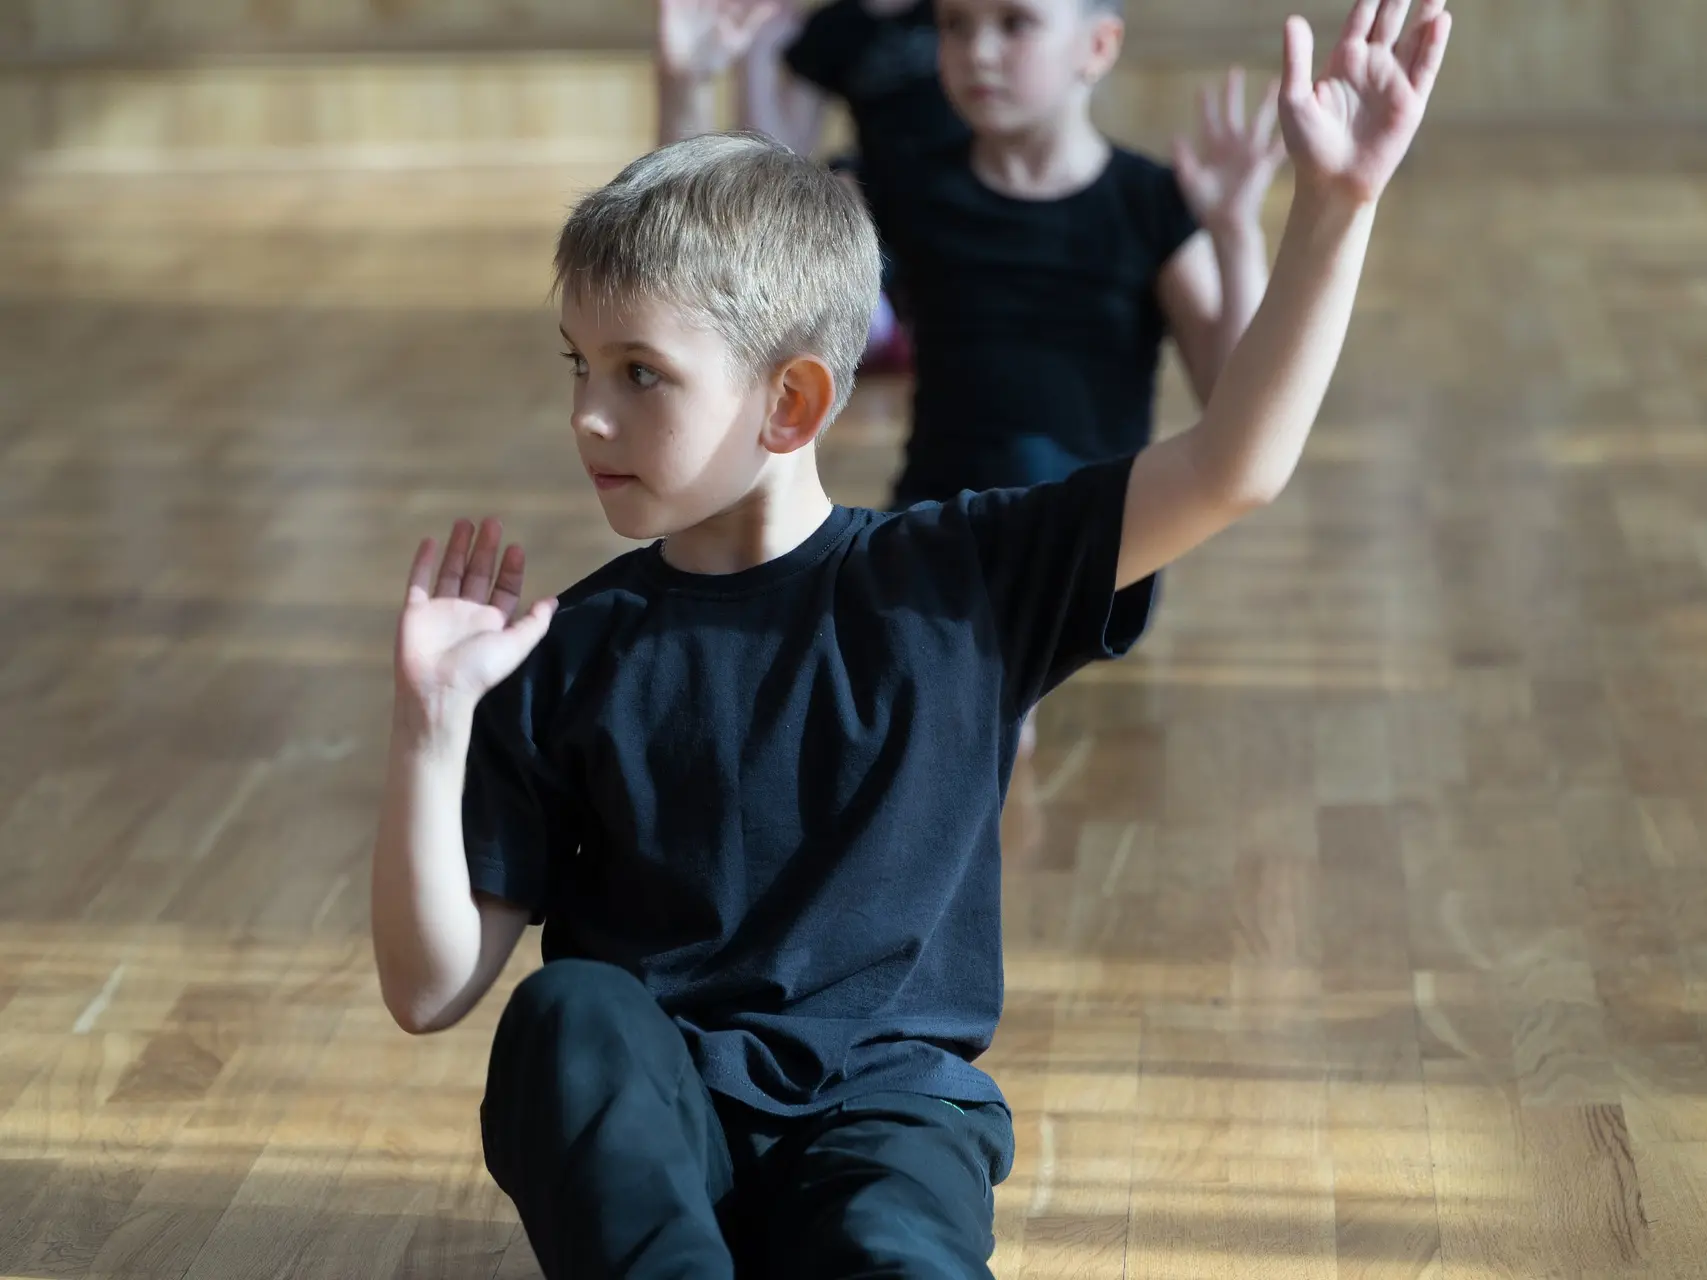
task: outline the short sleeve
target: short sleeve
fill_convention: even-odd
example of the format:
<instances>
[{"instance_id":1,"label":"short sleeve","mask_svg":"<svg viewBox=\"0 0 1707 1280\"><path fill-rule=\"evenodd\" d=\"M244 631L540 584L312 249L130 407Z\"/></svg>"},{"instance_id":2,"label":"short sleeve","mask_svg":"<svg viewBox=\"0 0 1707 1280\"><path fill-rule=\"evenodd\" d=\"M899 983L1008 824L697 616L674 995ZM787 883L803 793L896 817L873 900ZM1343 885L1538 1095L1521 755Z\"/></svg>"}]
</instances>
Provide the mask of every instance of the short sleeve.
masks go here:
<instances>
[{"instance_id":1,"label":"short sleeve","mask_svg":"<svg viewBox=\"0 0 1707 1280\"><path fill-rule=\"evenodd\" d=\"M573 853L566 794L547 756L549 711L542 696L537 652L519 671L488 693L477 706L466 769L462 807L464 844L472 888L527 910L535 924L543 919L547 895L548 872L553 858Z\"/></svg>"},{"instance_id":2,"label":"short sleeve","mask_svg":"<svg viewBox=\"0 0 1707 1280\"><path fill-rule=\"evenodd\" d=\"M1174 168L1140 158L1134 193L1138 206L1138 219L1150 246L1158 271L1200 229L1200 225L1189 207Z\"/></svg>"},{"instance_id":3,"label":"short sleeve","mask_svg":"<svg viewBox=\"0 0 1707 1280\"><path fill-rule=\"evenodd\" d=\"M1118 592L1114 591L1131 457L1087 466L1062 480L1021 489L997 489L966 498L966 506L1005 663L1010 710L1020 714L1079 669L1093 662L1125 655L1141 636L1149 618L1155 579L1151 577Z\"/></svg>"},{"instance_id":4,"label":"short sleeve","mask_svg":"<svg viewBox=\"0 0 1707 1280\"><path fill-rule=\"evenodd\" d=\"M795 40L784 50L783 61L793 74L833 94L845 97L847 75L881 33L881 21L867 13L860 0L833 0L809 14Z\"/></svg>"}]
</instances>

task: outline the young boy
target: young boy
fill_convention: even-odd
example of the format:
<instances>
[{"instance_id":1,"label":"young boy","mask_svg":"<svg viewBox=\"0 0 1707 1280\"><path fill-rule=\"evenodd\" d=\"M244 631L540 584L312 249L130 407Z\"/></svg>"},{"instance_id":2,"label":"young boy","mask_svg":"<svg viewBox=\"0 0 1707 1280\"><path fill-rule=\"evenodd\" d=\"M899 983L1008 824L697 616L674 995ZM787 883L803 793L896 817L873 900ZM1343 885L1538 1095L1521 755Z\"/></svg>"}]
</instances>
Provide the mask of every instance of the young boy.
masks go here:
<instances>
[{"instance_id":1,"label":"young boy","mask_svg":"<svg viewBox=\"0 0 1707 1280\"><path fill-rule=\"evenodd\" d=\"M1196 427L1138 454L1025 490L1005 489L887 514L832 506L820 484L812 445L846 400L878 279L877 241L857 197L811 162L755 136L703 136L642 158L576 208L557 249L576 444L614 530L656 541L517 615L524 561L494 522L457 525L437 569L431 540L418 550L398 628L393 742L373 869L373 932L382 995L399 1025L417 1034L454 1025L489 989L529 921L543 922L544 966L518 986L499 1023L481 1115L487 1165L516 1206L547 1277L988 1277L994 1194L1011 1163L1012 1124L999 1087L973 1064L992 1038L1002 1001L998 819L1022 719L1036 698L1082 664L1124 652L1142 631L1154 572L1281 491L1294 468L1340 352L1379 197L1418 127L1447 39L1444 0L1423 0L1416 27L1400 39L1408 0L1358 0L1322 81L1312 85L1309 27L1289 22L1282 118L1299 182L1268 294Z\"/></svg>"}]
</instances>

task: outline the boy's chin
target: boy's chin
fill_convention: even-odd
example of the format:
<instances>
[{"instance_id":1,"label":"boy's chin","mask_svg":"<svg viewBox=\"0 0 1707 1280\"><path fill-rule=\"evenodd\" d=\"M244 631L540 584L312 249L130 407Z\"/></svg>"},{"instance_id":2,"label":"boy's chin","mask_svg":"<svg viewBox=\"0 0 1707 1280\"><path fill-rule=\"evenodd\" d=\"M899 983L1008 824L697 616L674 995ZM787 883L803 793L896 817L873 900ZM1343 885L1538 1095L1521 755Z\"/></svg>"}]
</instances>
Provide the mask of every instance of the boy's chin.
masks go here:
<instances>
[{"instance_id":1,"label":"boy's chin","mask_svg":"<svg viewBox=\"0 0 1707 1280\"><path fill-rule=\"evenodd\" d=\"M619 491L614 493L598 493L600 504L609 526L620 537L636 541L653 541L671 532L666 514L636 493Z\"/></svg>"}]
</instances>

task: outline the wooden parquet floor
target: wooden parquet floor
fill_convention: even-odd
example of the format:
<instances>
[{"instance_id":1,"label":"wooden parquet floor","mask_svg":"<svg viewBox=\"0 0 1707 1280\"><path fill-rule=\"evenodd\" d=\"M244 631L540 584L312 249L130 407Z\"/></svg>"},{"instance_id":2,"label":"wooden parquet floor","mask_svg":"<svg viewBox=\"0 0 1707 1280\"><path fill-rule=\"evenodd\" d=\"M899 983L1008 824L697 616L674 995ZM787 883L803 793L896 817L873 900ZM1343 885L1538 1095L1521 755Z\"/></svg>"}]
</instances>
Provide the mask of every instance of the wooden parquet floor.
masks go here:
<instances>
[{"instance_id":1,"label":"wooden parquet floor","mask_svg":"<svg viewBox=\"0 0 1707 1280\"><path fill-rule=\"evenodd\" d=\"M1436 136L1388 201L1349 351L1301 475L1284 501L1171 572L1156 630L1133 660L1093 671L1045 704L1040 755L1017 779L1008 818L1008 1013L988 1062L1016 1108L1019 1163L999 1195L997 1273L1007 1279L1707 1277L1707 144L1650 139L1458 138ZM480 1165L476 1110L497 996L451 1034L415 1041L392 1028L378 999L366 936L366 862L385 738L393 612L414 539L464 514L500 513L528 547L536 585L567 583L618 549L575 463L546 289L550 238L574 185L560 173L15 180L0 192L0 1088L0 1277L339 1280L537 1276L514 1216ZM880 500L899 436L904 389L873 383L824 446L832 493L848 502ZM1187 421L1180 379L1169 374L1164 419Z\"/></svg>"}]
</instances>

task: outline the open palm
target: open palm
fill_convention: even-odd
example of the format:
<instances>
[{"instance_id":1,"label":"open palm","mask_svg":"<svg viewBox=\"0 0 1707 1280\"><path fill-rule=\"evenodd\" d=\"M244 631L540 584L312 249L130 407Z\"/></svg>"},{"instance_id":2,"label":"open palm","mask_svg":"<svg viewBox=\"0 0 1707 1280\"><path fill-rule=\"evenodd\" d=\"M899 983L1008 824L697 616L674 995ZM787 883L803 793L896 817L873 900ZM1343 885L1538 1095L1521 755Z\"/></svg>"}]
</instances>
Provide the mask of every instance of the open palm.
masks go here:
<instances>
[{"instance_id":1,"label":"open palm","mask_svg":"<svg viewBox=\"0 0 1707 1280\"><path fill-rule=\"evenodd\" d=\"M761 29L782 11L777 0L659 0L658 55L665 69L672 74L705 78L719 75L748 52Z\"/></svg>"},{"instance_id":2,"label":"open palm","mask_svg":"<svg viewBox=\"0 0 1707 1280\"><path fill-rule=\"evenodd\" d=\"M1409 33L1403 29L1412 0L1357 0L1320 79L1312 77L1313 39L1307 21L1291 18L1286 25L1286 65L1280 104L1281 127L1300 183L1337 189L1362 202L1378 198L1398 167L1418 129L1445 52L1451 24L1444 0L1424 0Z\"/></svg>"},{"instance_id":3,"label":"open palm","mask_svg":"<svg viewBox=\"0 0 1707 1280\"><path fill-rule=\"evenodd\" d=\"M1274 136L1279 82L1270 85L1254 117L1247 123L1243 69L1233 68L1219 89L1206 87L1201 96L1199 138L1195 143L1181 136L1174 143L1175 170L1181 191L1198 222L1213 233L1224 226L1256 222L1276 171L1286 155L1283 143Z\"/></svg>"},{"instance_id":4,"label":"open palm","mask_svg":"<svg viewBox=\"0 0 1707 1280\"><path fill-rule=\"evenodd\" d=\"M524 559L521 547L513 544L499 556L503 528L495 519L482 521L477 535L470 521L457 521L436 574L432 566L437 547L431 538L421 543L411 569L406 601L398 625L395 664L399 695L407 695L419 706L435 710L451 705L470 710L482 695L514 671L546 634L557 603L551 597L540 601L519 617L515 616L523 580Z\"/></svg>"}]
</instances>

